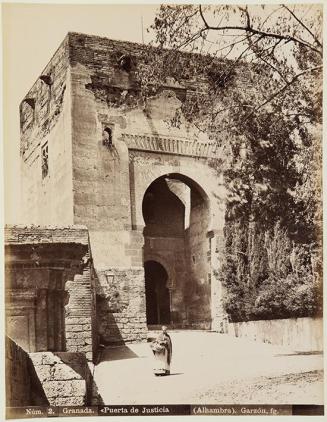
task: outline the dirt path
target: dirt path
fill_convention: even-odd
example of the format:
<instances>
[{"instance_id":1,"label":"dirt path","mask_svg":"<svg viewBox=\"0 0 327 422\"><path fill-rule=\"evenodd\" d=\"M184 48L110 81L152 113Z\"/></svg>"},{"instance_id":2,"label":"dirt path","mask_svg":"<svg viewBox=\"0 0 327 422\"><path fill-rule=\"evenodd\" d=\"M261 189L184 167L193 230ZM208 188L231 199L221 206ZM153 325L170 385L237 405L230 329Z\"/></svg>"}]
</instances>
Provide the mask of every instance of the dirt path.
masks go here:
<instances>
[{"instance_id":1,"label":"dirt path","mask_svg":"<svg viewBox=\"0 0 327 422\"><path fill-rule=\"evenodd\" d=\"M216 333L204 332L181 331L171 333L173 344L173 358L170 377L155 377L152 370L153 356L148 343L134 344L104 351L101 363L95 368L95 380L104 404L180 404L245 404L249 403L262 404L323 404L323 383L322 379L323 359L322 354L297 353L287 349L244 339L239 339Z\"/></svg>"},{"instance_id":2,"label":"dirt path","mask_svg":"<svg viewBox=\"0 0 327 422\"><path fill-rule=\"evenodd\" d=\"M235 380L231 382L218 385L205 391L200 391L194 395L192 399L194 404L201 403L207 403L218 402L222 403L235 404L241 403L246 404L273 404L300 404L307 403L308 399L312 401L313 404L323 403L323 370L319 371L313 371L297 374L289 374L277 377L262 377L248 380Z\"/></svg>"}]
</instances>

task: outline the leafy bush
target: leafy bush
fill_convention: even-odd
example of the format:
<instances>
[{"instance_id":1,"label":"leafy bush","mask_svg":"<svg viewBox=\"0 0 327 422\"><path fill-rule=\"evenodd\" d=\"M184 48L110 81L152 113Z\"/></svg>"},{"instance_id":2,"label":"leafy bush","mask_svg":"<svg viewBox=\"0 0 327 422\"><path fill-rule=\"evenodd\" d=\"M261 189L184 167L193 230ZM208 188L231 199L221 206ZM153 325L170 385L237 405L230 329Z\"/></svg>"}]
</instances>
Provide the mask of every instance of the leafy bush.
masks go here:
<instances>
[{"instance_id":1,"label":"leafy bush","mask_svg":"<svg viewBox=\"0 0 327 422\"><path fill-rule=\"evenodd\" d=\"M221 280L225 288L224 308L232 321L243 321L261 319L268 319L318 316L322 315L322 282L321 271L317 271L319 258L314 256L313 248L308 245L292 244L286 229L281 227L280 222L276 223L272 230L262 233L257 228L249 229L239 221L227 226L228 238L225 245L225 256L221 273ZM244 239L248 235L248 242Z\"/></svg>"},{"instance_id":2,"label":"leafy bush","mask_svg":"<svg viewBox=\"0 0 327 422\"><path fill-rule=\"evenodd\" d=\"M319 295L319 283L314 282L312 275L308 275L306 278L300 277L292 273L288 275L285 279L278 279L271 277L263 283L257 296L253 310L253 318L258 319L289 318L314 316L321 315L321 305Z\"/></svg>"}]
</instances>

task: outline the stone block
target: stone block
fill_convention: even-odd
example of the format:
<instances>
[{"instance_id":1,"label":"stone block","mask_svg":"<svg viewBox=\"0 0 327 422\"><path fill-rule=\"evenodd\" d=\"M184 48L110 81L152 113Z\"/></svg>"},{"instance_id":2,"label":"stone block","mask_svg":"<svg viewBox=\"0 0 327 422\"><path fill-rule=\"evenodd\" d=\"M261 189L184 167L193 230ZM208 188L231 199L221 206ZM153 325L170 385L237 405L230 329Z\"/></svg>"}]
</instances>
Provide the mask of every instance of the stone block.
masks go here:
<instances>
[{"instance_id":1,"label":"stone block","mask_svg":"<svg viewBox=\"0 0 327 422\"><path fill-rule=\"evenodd\" d=\"M80 332L67 332L66 334L66 338L69 339L81 339L87 336L89 334L83 331Z\"/></svg>"},{"instance_id":2,"label":"stone block","mask_svg":"<svg viewBox=\"0 0 327 422\"><path fill-rule=\"evenodd\" d=\"M83 380L83 379L82 375L66 364L64 365L56 365L54 369L52 378L55 380ZM84 368L80 368L81 371Z\"/></svg>"},{"instance_id":3,"label":"stone block","mask_svg":"<svg viewBox=\"0 0 327 422\"><path fill-rule=\"evenodd\" d=\"M70 318L65 318L65 324L68 325L76 325L89 324L91 320L91 318L89 317L68 317Z\"/></svg>"},{"instance_id":4,"label":"stone block","mask_svg":"<svg viewBox=\"0 0 327 422\"><path fill-rule=\"evenodd\" d=\"M43 387L46 393L46 396L50 398L84 396L86 393L86 382L83 380L69 380L67 381L48 381L44 382Z\"/></svg>"},{"instance_id":5,"label":"stone block","mask_svg":"<svg viewBox=\"0 0 327 422\"><path fill-rule=\"evenodd\" d=\"M29 355L34 365L35 366L44 364L43 363L43 352L37 352L33 353L29 353Z\"/></svg>"},{"instance_id":6,"label":"stone block","mask_svg":"<svg viewBox=\"0 0 327 422\"><path fill-rule=\"evenodd\" d=\"M70 332L79 332L83 331L83 325L70 325L67 331Z\"/></svg>"},{"instance_id":7,"label":"stone block","mask_svg":"<svg viewBox=\"0 0 327 422\"><path fill-rule=\"evenodd\" d=\"M87 360L90 361L93 359L93 353L89 351L90 352L87 352L85 353L86 357Z\"/></svg>"},{"instance_id":8,"label":"stone block","mask_svg":"<svg viewBox=\"0 0 327 422\"><path fill-rule=\"evenodd\" d=\"M77 350L80 352L92 352L92 345L90 344L91 345L87 345L77 346Z\"/></svg>"},{"instance_id":9,"label":"stone block","mask_svg":"<svg viewBox=\"0 0 327 422\"><path fill-rule=\"evenodd\" d=\"M53 353L51 352L44 352L43 355L42 360L42 364L45 365L51 365L62 362L61 361L61 358Z\"/></svg>"},{"instance_id":10,"label":"stone block","mask_svg":"<svg viewBox=\"0 0 327 422\"><path fill-rule=\"evenodd\" d=\"M83 327L83 331L90 331L92 328L91 324L85 324L81 327Z\"/></svg>"},{"instance_id":11,"label":"stone block","mask_svg":"<svg viewBox=\"0 0 327 422\"><path fill-rule=\"evenodd\" d=\"M68 397L57 397L53 399L51 404L54 406L83 406L87 404L86 401L86 399L84 395L80 396Z\"/></svg>"},{"instance_id":12,"label":"stone block","mask_svg":"<svg viewBox=\"0 0 327 422\"><path fill-rule=\"evenodd\" d=\"M73 344L67 344L67 351L72 352L78 352L78 348L77 345Z\"/></svg>"},{"instance_id":13,"label":"stone block","mask_svg":"<svg viewBox=\"0 0 327 422\"><path fill-rule=\"evenodd\" d=\"M53 375L52 366L50 365L42 365L38 366L35 366L35 370L39 379L43 383L44 381L53 379Z\"/></svg>"},{"instance_id":14,"label":"stone block","mask_svg":"<svg viewBox=\"0 0 327 422\"><path fill-rule=\"evenodd\" d=\"M67 339L66 343L68 347L69 346L74 345L78 346L86 344L85 343L85 342L84 338L74 338L72 339Z\"/></svg>"}]
</instances>

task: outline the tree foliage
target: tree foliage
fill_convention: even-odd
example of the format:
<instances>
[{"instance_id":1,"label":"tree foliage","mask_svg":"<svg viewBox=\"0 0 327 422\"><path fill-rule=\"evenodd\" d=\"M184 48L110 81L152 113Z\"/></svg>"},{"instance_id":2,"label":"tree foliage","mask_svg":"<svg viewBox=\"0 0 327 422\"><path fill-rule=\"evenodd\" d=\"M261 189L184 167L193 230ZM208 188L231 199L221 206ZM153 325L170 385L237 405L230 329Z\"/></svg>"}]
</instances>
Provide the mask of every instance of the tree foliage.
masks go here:
<instances>
[{"instance_id":1,"label":"tree foliage","mask_svg":"<svg viewBox=\"0 0 327 422\"><path fill-rule=\"evenodd\" d=\"M219 276L226 289L225 308L232 319L239 320L315 315L322 312L321 299L321 222L322 218L321 189L322 63L322 7L313 5L240 6L228 5L162 5L153 25L160 54L147 51L148 62L139 69L139 82L145 99L157 94L162 82L168 79L176 84L186 85L197 80L197 91L185 98L171 123L177 125L183 120L209 135L230 152L224 167L225 182L227 187L226 236L223 267Z\"/></svg>"}]
</instances>

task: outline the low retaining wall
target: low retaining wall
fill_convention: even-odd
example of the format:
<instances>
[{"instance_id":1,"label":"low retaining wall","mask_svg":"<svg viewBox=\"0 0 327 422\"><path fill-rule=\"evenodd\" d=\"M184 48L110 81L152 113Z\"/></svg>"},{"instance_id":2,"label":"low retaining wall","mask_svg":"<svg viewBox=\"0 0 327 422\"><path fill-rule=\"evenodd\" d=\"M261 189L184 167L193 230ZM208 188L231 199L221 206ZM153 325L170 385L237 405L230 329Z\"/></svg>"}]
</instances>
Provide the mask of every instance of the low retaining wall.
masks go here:
<instances>
[{"instance_id":1,"label":"low retaining wall","mask_svg":"<svg viewBox=\"0 0 327 422\"><path fill-rule=\"evenodd\" d=\"M5 361L6 383L6 407L31 406L35 405L42 406L47 406L49 403L34 368L31 360L27 352L20 347L10 338L6 336L5 343Z\"/></svg>"},{"instance_id":2,"label":"low retaining wall","mask_svg":"<svg viewBox=\"0 0 327 422\"><path fill-rule=\"evenodd\" d=\"M38 352L29 354L34 366L37 375L42 384L46 396L50 405L57 406L82 406L89 405L92 397L92 376L89 369L85 355L83 353L53 352Z\"/></svg>"},{"instance_id":3,"label":"low retaining wall","mask_svg":"<svg viewBox=\"0 0 327 422\"><path fill-rule=\"evenodd\" d=\"M276 345L288 346L297 351L305 351L310 352L323 350L323 322L322 318L294 318L290 319L263 320L231 323L227 324L227 328L228 334L237 337L246 338Z\"/></svg>"}]
</instances>

